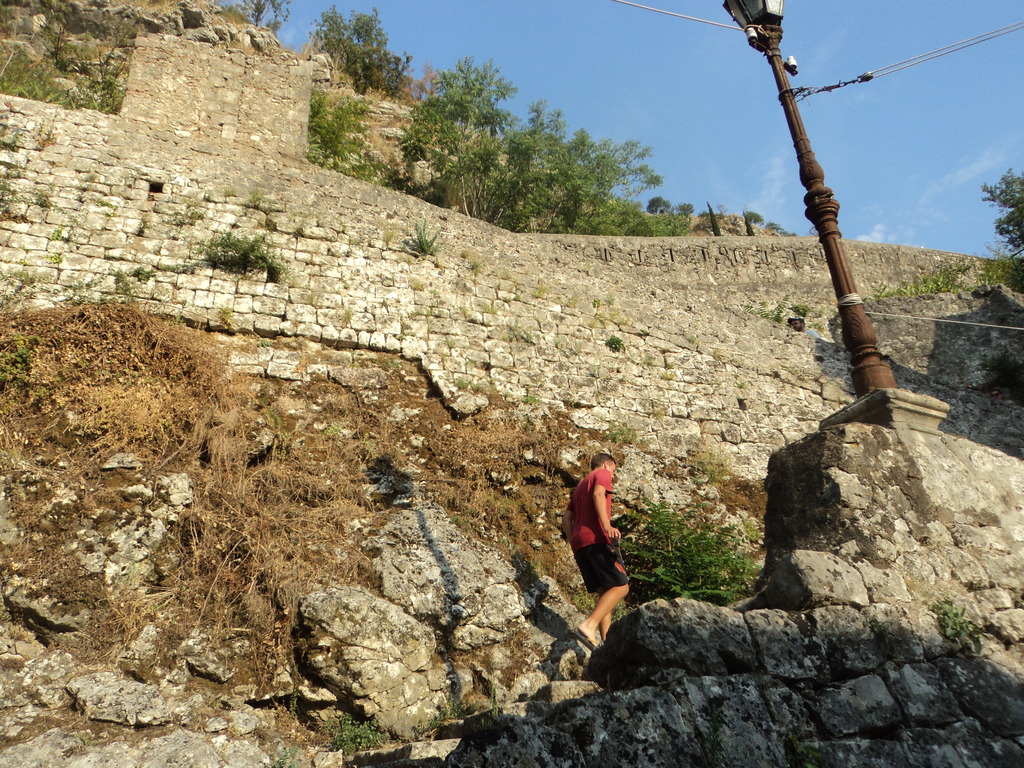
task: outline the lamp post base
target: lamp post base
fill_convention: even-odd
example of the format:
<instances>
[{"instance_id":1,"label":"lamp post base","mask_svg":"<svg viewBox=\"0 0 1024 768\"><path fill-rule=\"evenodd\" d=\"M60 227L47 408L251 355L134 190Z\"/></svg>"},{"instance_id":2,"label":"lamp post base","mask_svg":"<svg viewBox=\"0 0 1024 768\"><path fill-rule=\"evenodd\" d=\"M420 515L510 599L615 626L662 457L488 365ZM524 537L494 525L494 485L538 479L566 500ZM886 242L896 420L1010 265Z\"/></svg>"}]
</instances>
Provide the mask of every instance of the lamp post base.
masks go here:
<instances>
[{"instance_id":1,"label":"lamp post base","mask_svg":"<svg viewBox=\"0 0 1024 768\"><path fill-rule=\"evenodd\" d=\"M846 423L861 423L881 425L900 431L907 430L936 435L941 434L939 427L949 412L950 405L936 398L900 389L875 389L820 422L820 429Z\"/></svg>"}]
</instances>

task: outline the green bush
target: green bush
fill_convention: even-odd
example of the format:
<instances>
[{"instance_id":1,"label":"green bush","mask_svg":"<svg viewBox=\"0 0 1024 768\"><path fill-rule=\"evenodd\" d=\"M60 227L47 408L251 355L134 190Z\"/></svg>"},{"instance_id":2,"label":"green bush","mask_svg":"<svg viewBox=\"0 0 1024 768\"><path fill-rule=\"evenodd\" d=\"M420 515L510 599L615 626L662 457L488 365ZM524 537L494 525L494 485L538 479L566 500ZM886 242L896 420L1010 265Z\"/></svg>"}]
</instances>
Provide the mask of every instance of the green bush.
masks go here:
<instances>
[{"instance_id":1,"label":"green bush","mask_svg":"<svg viewBox=\"0 0 1024 768\"><path fill-rule=\"evenodd\" d=\"M612 351L618 353L623 351L625 347L624 341L620 337L612 336L604 341L606 347Z\"/></svg>"},{"instance_id":2,"label":"green bush","mask_svg":"<svg viewBox=\"0 0 1024 768\"><path fill-rule=\"evenodd\" d=\"M1024 254L1018 254L1014 257L1008 254L999 254L991 258L984 259L981 263L980 283L990 285L1001 284L1017 292L1024 292Z\"/></svg>"},{"instance_id":3,"label":"green bush","mask_svg":"<svg viewBox=\"0 0 1024 768\"><path fill-rule=\"evenodd\" d=\"M982 629L972 620L966 616L965 609L950 600L946 599L937 602L928 608L936 617L940 631L945 638L958 646L961 651L970 651L976 654L981 651L981 641Z\"/></svg>"},{"instance_id":4,"label":"green bush","mask_svg":"<svg viewBox=\"0 0 1024 768\"><path fill-rule=\"evenodd\" d=\"M0 392L10 387L17 387L26 384L31 367L34 350L40 341L38 337L16 336L10 339L5 340L0 350Z\"/></svg>"},{"instance_id":5,"label":"green bush","mask_svg":"<svg viewBox=\"0 0 1024 768\"><path fill-rule=\"evenodd\" d=\"M372 183L379 183L387 175L387 166L370 155L366 141L367 130L366 118L369 108L365 103L356 99L339 99L332 102L323 91L313 91L310 110L308 159L315 164Z\"/></svg>"},{"instance_id":6,"label":"green bush","mask_svg":"<svg viewBox=\"0 0 1024 768\"><path fill-rule=\"evenodd\" d=\"M878 299L893 297L908 297L921 295L957 292L970 289L975 285L975 265L966 258L942 265L932 272L921 275L909 282L905 282L893 287L883 286L876 288L873 298Z\"/></svg>"},{"instance_id":7,"label":"green bush","mask_svg":"<svg viewBox=\"0 0 1024 768\"><path fill-rule=\"evenodd\" d=\"M261 236L249 237L228 232L213 237L199 246L199 251L205 261L212 267L236 274L247 274L258 271L265 271L267 282L280 282L286 275L285 267L279 260L275 251L267 245L265 238Z\"/></svg>"},{"instance_id":8,"label":"green bush","mask_svg":"<svg viewBox=\"0 0 1024 768\"><path fill-rule=\"evenodd\" d=\"M370 90L379 91L390 96L399 96L405 85L412 57L407 54L400 56L393 53L388 49L388 38L381 25L377 9L368 14L352 10L348 19L333 6L328 10L323 12L314 25L312 40L315 49L330 56L336 66L349 76L356 93L363 94Z\"/></svg>"},{"instance_id":9,"label":"green bush","mask_svg":"<svg viewBox=\"0 0 1024 768\"><path fill-rule=\"evenodd\" d=\"M1024 390L1024 360L1005 347L991 355L984 358L981 364L982 369L990 375L988 387L1004 387L1009 389L1016 395Z\"/></svg>"},{"instance_id":10,"label":"green bush","mask_svg":"<svg viewBox=\"0 0 1024 768\"><path fill-rule=\"evenodd\" d=\"M790 297L787 295L773 305L764 300L759 301L756 307L748 304L743 308L749 313L779 323L784 323L791 316L795 316L807 318L811 313L811 309L809 305L790 303Z\"/></svg>"},{"instance_id":11,"label":"green bush","mask_svg":"<svg viewBox=\"0 0 1024 768\"><path fill-rule=\"evenodd\" d=\"M327 722L326 729L330 737L327 747L327 751L340 751L346 755L379 747L385 740L385 736L373 721L360 722L347 713L343 713Z\"/></svg>"},{"instance_id":12,"label":"green bush","mask_svg":"<svg viewBox=\"0 0 1024 768\"><path fill-rule=\"evenodd\" d=\"M645 512L629 511L621 527L627 532L622 545L629 558L628 566L633 582L631 594L643 601L660 598L670 599L684 597L725 606L748 594L759 566L743 551L740 535L732 528L699 519L700 506L696 506L680 512L663 503L656 504L649 501Z\"/></svg>"}]
</instances>

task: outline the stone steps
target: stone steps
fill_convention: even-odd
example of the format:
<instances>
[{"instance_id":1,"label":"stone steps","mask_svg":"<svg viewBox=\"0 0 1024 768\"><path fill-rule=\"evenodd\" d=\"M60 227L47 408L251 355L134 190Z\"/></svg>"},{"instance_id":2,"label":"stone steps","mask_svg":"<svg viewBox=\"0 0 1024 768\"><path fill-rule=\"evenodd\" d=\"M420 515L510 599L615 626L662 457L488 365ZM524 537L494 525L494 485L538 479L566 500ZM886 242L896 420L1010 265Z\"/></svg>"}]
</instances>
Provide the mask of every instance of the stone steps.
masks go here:
<instances>
[{"instance_id":1,"label":"stone steps","mask_svg":"<svg viewBox=\"0 0 1024 768\"><path fill-rule=\"evenodd\" d=\"M520 718L541 718L558 702L578 698L599 691L600 687L595 683L581 680L552 681L539 689L530 700L509 703L499 707L497 712L491 710L473 714L465 718L447 723L440 727L434 740L408 743L400 746L366 751L344 756L337 753L322 753L314 759L314 768L362 768L367 765L376 768L431 768L442 766L444 760L466 735L488 727L499 718L509 717Z\"/></svg>"}]
</instances>

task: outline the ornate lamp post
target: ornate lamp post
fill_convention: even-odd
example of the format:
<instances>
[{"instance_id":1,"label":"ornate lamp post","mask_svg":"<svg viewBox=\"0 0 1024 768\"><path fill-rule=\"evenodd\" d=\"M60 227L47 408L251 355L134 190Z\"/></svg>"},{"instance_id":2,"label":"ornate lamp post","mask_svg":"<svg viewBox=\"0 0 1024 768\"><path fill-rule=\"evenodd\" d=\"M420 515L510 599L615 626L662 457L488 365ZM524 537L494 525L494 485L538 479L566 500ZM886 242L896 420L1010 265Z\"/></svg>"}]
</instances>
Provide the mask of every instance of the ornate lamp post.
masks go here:
<instances>
[{"instance_id":1,"label":"ornate lamp post","mask_svg":"<svg viewBox=\"0 0 1024 768\"><path fill-rule=\"evenodd\" d=\"M724 6L746 33L750 45L765 55L771 65L798 159L801 182L807 191L804 200L806 206L805 215L815 227L825 254L838 304L844 345L850 353L853 385L858 398L876 389L893 389L897 386L891 370L878 350L875 331L865 312L848 265L837 219L840 206L831 189L824 185L824 172L814 155L787 76L787 66L795 73L795 66L783 62L780 47L783 31L781 25L784 0L726 0Z\"/></svg>"}]
</instances>

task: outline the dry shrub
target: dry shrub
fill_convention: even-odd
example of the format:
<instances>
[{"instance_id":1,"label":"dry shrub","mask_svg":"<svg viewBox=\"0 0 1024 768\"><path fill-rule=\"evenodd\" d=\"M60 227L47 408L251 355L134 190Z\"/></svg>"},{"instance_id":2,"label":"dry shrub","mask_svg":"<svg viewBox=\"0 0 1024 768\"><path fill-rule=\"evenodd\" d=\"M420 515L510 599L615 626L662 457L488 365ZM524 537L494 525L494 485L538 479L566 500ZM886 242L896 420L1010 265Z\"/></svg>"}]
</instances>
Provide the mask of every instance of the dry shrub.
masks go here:
<instances>
[{"instance_id":1,"label":"dry shrub","mask_svg":"<svg viewBox=\"0 0 1024 768\"><path fill-rule=\"evenodd\" d=\"M545 573L573 584L578 580L565 547L533 546L556 535L570 480L557 472L558 452L574 441L595 437L559 417L528 421L497 398L483 414L457 422L429 392L422 374L412 364L366 355L363 365L382 359L388 389L373 394L326 382L298 384L236 376L233 383L209 336L147 315L129 305L101 305L50 310L0 318L0 373L6 358L10 374L0 385L9 453L62 458L43 467L32 461L33 471L53 473L53 484L86 489L79 507L45 531L36 521L42 497L17 502L18 520L28 531L33 550L26 554L26 574L38 580L46 576L46 552L74 540L78 518L105 515L118 525L135 513L110 473L100 473L96 463L117 449L133 453L144 463L139 478L123 478L125 484L154 480L159 473L186 472L194 482L194 502L174 527L160 555L173 564L140 589L89 595L97 620L96 645L114 654L149 622L164 627L169 650L178 637L197 627L216 641L243 635L252 643L252 665L243 675L267 690L276 670L294 664L293 632L299 597L336 583L380 586L360 543L389 518L392 499L371 491L374 468L405 474L417 481L417 493L434 498L472 536L479 537L518 562L521 571Z\"/></svg>"},{"instance_id":2,"label":"dry shrub","mask_svg":"<svg viewBox=\"0 0 1024 768\"><path fill-rule=\"evenodd\" d=\"M130 304L102 304L38 311L0 318L0 360L16 367L5 377L0 366L0 411L6 415L9 429L33 434L33 441L45 434L54 442L87 446L94 452L120 450L131 444L134 451L156 456L200 440L218 404L230 397L230 383L221 361L200 333L151 317Z\"/></svg>"}]
</instances>

